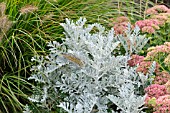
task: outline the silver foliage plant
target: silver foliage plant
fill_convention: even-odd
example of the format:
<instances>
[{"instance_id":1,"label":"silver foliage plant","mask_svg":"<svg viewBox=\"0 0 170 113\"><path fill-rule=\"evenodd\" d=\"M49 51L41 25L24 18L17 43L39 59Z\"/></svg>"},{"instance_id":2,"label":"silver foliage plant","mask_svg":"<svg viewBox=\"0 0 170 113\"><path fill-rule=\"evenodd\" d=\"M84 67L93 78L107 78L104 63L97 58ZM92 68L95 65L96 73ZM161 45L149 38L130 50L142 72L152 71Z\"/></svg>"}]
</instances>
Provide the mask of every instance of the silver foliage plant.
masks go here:
<instances>
[{"instance_id":1,"label":"silver foliage plant","mask_svg":"<svg viewBox=\"0 0 170 113\"><path fill-rule=\"evenodd\" d=\"M52 105L57 98L56 98L59 93L66 94L63 101L56 106L63 108L66 112L71 113L106 113L110 112L117 113L108 106L112 103L116 105L117 109L121 110L121 113L138 113L142 112L143 107L144 103L145 95L140 93L139 88L144 86L146 84L148 76L145 76L141 73L137 73L135 67L129 67L127 63L130 57L132 50L139 51L144 46L148 39L138 34L138 28L136 27L134 33L138 35L128 33L127 37L120 36L116 36L113 29L107 32L106 32L104 27L99 24L91 24L85 25L86 19L81 17L75 24L72 20L66 19L66 23L61 24L65 31L64 33L66 37L64 38L62 44L55 41L49 42L48 46L50 47L50 54L47 56L36 56L31 59L37 63L37 65L32 67L31 71L33 73L29 80L31 79L35 80L38 84L38 86L34 88L35 92L28 100L38 103L39 106L46 108L50 111L53 105ZM127 52L126 56L120 55L114 55L113 52L121 42ZM128 53L128 47L127 43L123 43L123 38L129 39L138 45L130 45L131 50L130 49Z\"/></svg>"}]
</instances>

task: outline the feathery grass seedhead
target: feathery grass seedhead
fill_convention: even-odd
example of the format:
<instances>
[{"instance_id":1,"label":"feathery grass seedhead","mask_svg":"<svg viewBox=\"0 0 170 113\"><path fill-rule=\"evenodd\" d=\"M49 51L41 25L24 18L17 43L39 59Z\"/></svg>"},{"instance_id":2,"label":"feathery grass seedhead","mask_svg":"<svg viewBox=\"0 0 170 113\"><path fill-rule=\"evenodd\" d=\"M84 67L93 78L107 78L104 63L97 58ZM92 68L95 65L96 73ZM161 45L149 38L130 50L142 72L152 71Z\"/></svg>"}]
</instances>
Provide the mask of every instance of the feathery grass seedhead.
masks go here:
<instances>
[{"instance_id":1,"label":"feathery grass seedhead","mask_svg":"<svg viewBox=\"0 0 170 113\"><path fill-rule=\"evenodd\" d=\"M0 41L1 41L3 37L6 33L11 27L12 25L12 21L9 20L7 15L4 15L0 17Z\"/></svg>"},{"instance_id":2,"label":"feathery grass seedhead","mask_svg":"<svg viewBox=\"0 0 170 113\"><path fill-rule=\"evenodd\" d=\"M0 2L0 16L1 16L5 15L6 5L3 1L1 4Z\"/></svg>"},{"instance_id":3,"label":"feathery grass seedhead","mask_svg":"<svg viewBox=\"0 0 170 113\"><path fill-rule=\"evenodd\" d=\"M20 11L20 15L21 14L33 13L33 12L38 10L38 7L31 5L27 5L23 7L18 11Z\"/></svg>"},{"instance_id":4,"label":"feathery grass seedhead","mask_svg":"<svg viewBox=\"0 0 170 113\"><path fill-rule=\"evenodd\" d=\"M7 15L3 15L5 16L0 17L0 27L1 31L5 32L9 30L9 29L12 25L12 22L9 20Z\"/></svg>"},{"instance_id":5,"label":"feathery grass seedhead","mask_svg":"<svg viewBox=\"0 0 170 113\"><path fill-rule=\"evenodd\" d=\"M54 15L54 13L52 12L48 14L43 16L42 19L42 21L44 21L52 19L52 18Z\"/></svg>"}]
</instances>

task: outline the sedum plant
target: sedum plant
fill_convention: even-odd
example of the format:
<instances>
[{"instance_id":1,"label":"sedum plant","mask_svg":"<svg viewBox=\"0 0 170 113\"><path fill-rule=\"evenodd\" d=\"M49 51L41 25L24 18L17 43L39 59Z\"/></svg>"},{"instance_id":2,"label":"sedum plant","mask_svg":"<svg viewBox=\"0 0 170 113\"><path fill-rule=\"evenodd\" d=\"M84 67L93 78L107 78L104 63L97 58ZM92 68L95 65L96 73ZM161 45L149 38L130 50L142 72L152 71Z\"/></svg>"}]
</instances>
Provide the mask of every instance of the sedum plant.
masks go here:
<instances>
[{"instance_id":1,"label":"sedum plant","mask_svg":"<svg viewBox=\"0 0 170 113\"><path fill-rule=\"evenodd\" d=\"M66 37L64 38L62 44L55 41L47 43L50 51L49 56L36 56L31 59L38 64L33 66L31 70L33 75L29 77L29 80L35 80L37 83L37 87L34 87L34 93L29 99L29 100L37 103L37 105L49 111L58 107L69 113L99 113L118 112L110 105L117 105L116 109L121 111L121 113L138 113L142 112L143 107L145 98L145 95L141 92L148 82L148 76L152 75L154 64L149 73L145 75L141 73L136 73L136 67L129 67L127 62L130 58L130 53L131 55L134 49L135 53L143 47L147 40L145 37L139 35L137 32L139 32L138 27L135 28L134 32L129 33L123 36L116 36L114 33L114 29L109 30L111 31L106 32L104 27L99 24L89 24L85 25L86 19L81 17L76 23L66 18L66 23L61 24L65 31L64 33ZM115 55L114 50L119 46L117 45L122 44L126 51L126 55ZM130 39L131 44L125 42ZM127 51L129 47L131 50Z\"/></svg>"}]
</instances>

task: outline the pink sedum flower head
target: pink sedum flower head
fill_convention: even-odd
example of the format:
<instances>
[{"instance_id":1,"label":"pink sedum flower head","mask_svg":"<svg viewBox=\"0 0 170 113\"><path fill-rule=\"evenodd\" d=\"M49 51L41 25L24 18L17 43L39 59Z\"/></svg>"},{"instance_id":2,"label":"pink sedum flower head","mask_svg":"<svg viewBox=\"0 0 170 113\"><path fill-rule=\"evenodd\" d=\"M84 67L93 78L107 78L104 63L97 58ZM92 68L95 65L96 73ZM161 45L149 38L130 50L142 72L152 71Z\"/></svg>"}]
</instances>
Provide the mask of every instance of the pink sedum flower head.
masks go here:
<instances>
[{"instance_id":1,"label":"pink sedum flower head","mask_svg":"<svg viewBox=\"0 0 170 113\"><path fill-rule=\"evenodd\" d=\"M158 13L166 12L170 9L168 8L164 5L157 5L153 7L157 12L158 10Z\"/></svg>"},{"instance_id":2,"label":"pink sedum flower head","mask_svg":"<svg viewBox=\"0 0 170 113\"><path fill-rule=\"evenodd\" d=\"M119 23L115 24L113 28L114 28L115 34L124 34L127 29L128 26L128 22L121 22L123 23Z\"/></svg>"},{"instance_id":3,"label":"pink sedum flower head","mask_svg":"<svg viewBox=\"0 0 170 113\"><path fill-rule=\"evenodd\" d=\"M137 25L140 29L144 27L145 25L145 24L144 20L140 20L136 22L135 25Z\"/></svg>"},{"instance_id":4,"label":"pink sedum flower head","mask_svg":"<svg viewBox=\"0 0 170 113\"><path fill-rule=\"evenodd\" d=\"M128 17L122 16L118 17L117 16L116 21L117 23L128 22L129 22L129 21Z\"/></svg>"},{"instance_id":5,"label":"pink sedum flower head","mask_svg":"<svg viewBox=\"0 0 170 113\"><path fill-rule=\"evenodd\" d=\"M128 17L123 16L119 16L121 17L117 17L116 19L110 19L114 22L111 23L114 24L114 28L113 26L115 33L116 34L124 34L127 29L128 23L130 23L130 19L129 21Z\"/></svg>"},{"instance_id":6,"label":"pink sedum flower head","mask_svg":"<svg viewBox=\"0 0 170 113\"><path fill-rule=\"evenodd\" d=\"M155 29L151 26L146 26L142 28L142 32L144 33L148 33L151 34L155 33Z\"/></svg>"},{"instance_id":7,"label":"pink sedum flower head","mask_svg":"<svg viewBox=\"0 0 170 113\"><path fill-rule=\"evenodd\" d=\"M158 10L157 12L153 7L148 9L145 11L145 14L158 14Z\"/></svg>"},{"instance_id":8,"label":"pink sedum flower head","mask_svg":"<svg viewBox=\"0 0 170 113\"><path fill-rule=\"evenodd\" d=\"M155 105L154 110L155 112L152 113L170 113L170 95L163 95L165 96L160 96L156 101L156 107Z\"/></svg>"},{"instance_id":9,"label":"pink sedum flower head","mask_svg":"<svg viewBox=\"0 0 170 113\"><path fill-rule=\"evenodd\" d=\"M164 5L157 5L153 7L146 10L145 13L146 14L150 14L151 15L161 13L165 13L169 12L169 8L168 8Z\"/></svg>"},{"instance_id":10,"label":"pink sedum flower head","mask_svg":"<svg viewBox=\"0 0 170 113\"><path fill-rule=\"evenodd\" d=\"M145 89L146 94L151 98L154 97L157 99L161 96L165 95L166 93L167 95L167 91L165 86L163 85L155 84L153 84L151 85L146 88Z\"/></svg>"},{"instance_id":11,"label":"pink sedum flower head","mask_svg":"<svg viewBox=\"0 0 170 113\"><path fill-rule=\"evenodd\" d=\"M146 75L147 74L150 67L152 63L153 62L147 61L144 61L140 62L140 63L136 70L137 72L141 72ZM159 65L160 64L156 63L156 67L155 71L156 73L159 72Z\"/></svg>"},{"instance_id":12,"label":"pink sedum flower head","mask_svg":"<svg viewBox=\"0 0 170 113\"><path fill-rule=\"evenodd\" d=\"M140 20L135 23L137 25L141 28L140 29L146 26L159 25L159 21L156 19L148 19L144 20Z\"/></svg>"},{"instance_id":13,"label":"pink sedum flower head","mask_svg":"<svg viewBox=\"0 0 170 113\"><path fill-rule=\"evenodd\" d=\"M158 53L170 53L170 42L165 42L164 45L160 45L155 47L152 47L148 49L149 53L148 51L146 58L145 56L145 59L152 60L156 57L157 57Z\"/></svg>"},{"instance_id":14,"label":"pink sedum flower head","mask_svg":"<svg viewBox=\"0 0 170 113\"><path fill-rule=\"evenodd\" d=\"M155 15L150 18L155 19L157 19L159 23L159 25L164 25L168 19L168 16L164 15Z\"/></svg>"},{"instance_id":15,"label":"pink sedum flower head","mask_svg":"<svg viewBox=\"0 0 170 113\"><path fill-rule=\"evenodd\" d=\"M140 20L135 23L135 25L139 26L139 28L143 31L141 32L154 33L155 31L155 29L159 29L159 25L161 24L158 19L147 19L145 20Z\"/></svg>"},{"instance_id":16,"label":"pink sedum flower head","mask_svg":"<svg viewBox=\"0 0 170 113\"><path fill-rule=\"evenodd\" d=\"M164 85L165 84L169 81L167 80L170 80L170 74L166 71L161 71L163 72L158 72L156 73L156 77L154 79L154 84Z\"/></svg>"},{"instance_id":17,"label":"pink sedum flower head","mask_svg":"<svg viewBox=\"0 0 170 113\"><path fill-rule=\"evenodd\" d=\"M151 17L154 19L157 19L161 21L161 20L164 21L165 21L169 18L167 16L162 14L162 16L160 13L159 15L155 15Z\"/></svg>"},{"instance_id":18,"label":"pink sedum flower head","mask_svg":"<svg viewBox=\"0 0 170 113\"><path fill-rule=\"evenodd\" d=\"M160 24L158 20L156 19L146 19L145 22L146 26L159 25Z\"/></svg>"},{"instance_id":19,"label":"pink sedum flower head","mask_svg":"<svg viewBox=\"0 0 170 113\"><path fill-rule=\"evenodd\" d=\"M128 61L128 65L132 67L138 65L136 64L140 64L144 59L144 56L134 55L132 55L130 60Z\"/></svg>"}]
</instances>

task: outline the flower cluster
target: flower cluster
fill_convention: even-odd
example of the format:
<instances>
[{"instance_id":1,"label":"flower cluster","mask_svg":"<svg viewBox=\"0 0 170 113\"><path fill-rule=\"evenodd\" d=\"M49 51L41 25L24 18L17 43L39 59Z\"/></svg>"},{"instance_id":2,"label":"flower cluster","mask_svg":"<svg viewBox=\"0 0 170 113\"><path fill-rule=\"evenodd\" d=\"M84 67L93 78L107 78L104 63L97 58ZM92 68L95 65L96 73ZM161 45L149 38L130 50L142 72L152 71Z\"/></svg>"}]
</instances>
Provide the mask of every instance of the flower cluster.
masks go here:
<instances>
[{"instance_id":1,"label":"flower cluster","mask_svg":"<svg viewBox=\"0 0 170 113\"><path fill-rule=\"evenodd\" d=\"M159 70L160 66L157 62L154 75L155 73L154 81L153 79L153 84L144 89L147 95L145 101L145 105L153 107L154 113L170 113L170 75L167 71L163 71ZM168 8L164 5L157 5L153 7L146 10L145 13L149 16L145 20L141 20L137 21L136 22L134 26L139 26L139 27L142 32L143 33L147 33L152 34L162 26L166 23L170 22L170 9ZM170 64L170 42L166 42L162 45L159 45L155 47L150 47L146 56L147 57L136 55L132 55L130 60L128 60L128 65L132 67L137 65L136 71L144 73L146 75L152 64L152 61L156 60L154 59L158 57L159 57L160 53L164 55L165 57L164 62L165 66ZM127 29L127 24L130 20L126 17L118 17L114 23L114 29L117 35L118 34L122 34L125 32L123 31Z\"/></svg>"},{"instance_id":2,"label":"flower cluster","mask_svg":"<svg viewBox=\"0 0 170 113\"><path fill-rule=\"evenodd\" d=\"M159 25L160 25L159 21L156 19L147 19L145 20L140 20L135 23L135 25L138 25L142 31L143 32L154 33L155 31L155 29L159 29Z\"/></svg>"},{"instance_id":3,"label":"flower cluster","mask_svg":"<svg viewBox=\"0 0 170 113\"><path fill-rule=\"evenodd\" d=\"M170 111L170 74L168 72L164 71L160 72L158 76L158 72L157 75L154 80L154 84L151 85L146 88L145 87L145 91L147 95L147 96L145 100L145 104L148 106L154 107L153 108L153 109L155 112L152 113L169 113Z\"/></svg>"},{"instance_id":4,"label":"flower cluster","mask_svg":"<svg viewBox=\"0 0 170 113\"><path fill-rule=\"evenodd\" d=\"M139 66L138 66L136 70L137 72L141 72L145 74L147 74L150 67L151 67L152 63L151 61L142 61ZM159 72L159 69L160 67L158 63L156 63L156 66L155 73Z\"/></svg>"},{"instance_id":5,"label":"flower cluster","mask_svg":"<svg viewBox=\"0 0 170 113\"><path fill-rule=\"evenodd\" d=\"M145 20L140 20L135 23L137 25L138 25L140 29L141 29L147 26L152 26L150 27L154 26L158 26L159 25L159 21L156 19L147 19Z\"/></svg>"},{"instance_id":6,"label":"flower cluster","mask_svg":"<svg viewBox=\"0 0 170 113\"><path fill-rule=\"evenodd\" d=\"M136 65L141 63L144 59L144 56L140 56L135 54L133 55L132 55L130 60L128 60L128 65L132 67L132 66L136 66Z\"/></svg>"},{"instance_id":7,"label":"flower cluster","mask_svg":"<svg viewBox=\"0 0 170 113\"><path fill-rule=\"evenodd\" d=\"M143 33L147 33L152 34L156 32L154 31L160 28L160 26L161 26L168 22L170 22L170 9L168 8L164 5L157 5L153 7L146 10L145 13L146 14L152 15L147 19L143 20L141 20L137 21L134 26L136 26L136 25L140 27L140 28ZM127 24L131 22L130 21L127 17L123 16L121 16L117 18L114 20L115 19L110 19L114 22L112 22L114 25L114 29L116 34L123 34L124 32L127 28Z\"/></svg>"},{"instance_id":8,"label":"flower cluster","mask_svg":"<svg viewBox=\"0 0 170 113\"><path fill-rule=\"evenodd\" d=\"M113 27L115 31L115 34L124 34L124 33L127 29L128 22L129 24L130 22L128 18L124 16L119 16L121 17L118 17L114 20L113 21L114 27Z\"/></svg>"},{"instance_id":9,"label":"flower cluster","mask_svg":"<svg viewBox=\"0 0 170 113\"><path fill-rule=\"evenodd\" d=\"M122 16L118 17L117 17L113 23L118 23L129 22L129 21L128 17Z\"/></svg>"},{"instance_id":10,"label":"flower cluster","mask_svg":"<svg viewBox=\"0 0 170 113\"><path fill-rule=\"evenodd\" d=\"M163 53L166 54L164 53L169 54L170 52L170 42L165 42L164 45L160 45L155 47L148 48L148 52L146 57L144 58L147 60L153 60L153 59L158 57L159 53ZM167 66L170 62L170 56L169 55L164 59L164 62Z\"/></svg>"},{"instance_id":11,"label":"flower cluster","mask_svg":"<svg viewBox=\"0 0 170 113\"><path fill-rule=\"evenodd\" d=\"M170 9L163 5L157 5L153 7L146 10L145 13L145 14L149 14L151 15L149 19L141 20L137 21L135 24L139 26L142 32L145 33L145 32L150 34L155 33L155 30L159 29L160 26L165 24L166 22L170 21L169 18L170 20L169 15L170 17Z\"/></svg>"},{"instance_id":12,"label":"flower cluster","mask_svg":"<svg viewBox=\"0 0 170 113\"><path fill-rule=\"evenodd\" d=\"M146 10L145 13L145 14L149 14L151 15L150 18L144 20L140 20L135 23L135 25L139 26L141 30L143 33L147 33L151 34L155 33L155 30L159 29L162 24L163 26L166 22L170 22L170 9L163 5L157 5L153 7ZM128 18L124 16L121 16L119 17L114 20L112 19L113 22L112 22L114 25L114 29L116 34L123 34L126 29L127 29L127 24L130 22Z\"/></svg>"},{"instance_id":13,"label":"flower cluster","mask_svg":"<svg viewBox=\"0 0 170 113\"><path fill-rule=\"evenodd\" d=\"M148 9L148 11L147 9L145 13L148 14L152 15L151 16L151 18L157 19L162 26L169 18L168 18L170 15L170 9L163 5L157 5L153 7ZM153 13L154 12L156 13Z\"/></svg>"},{"instance_id":14,"label":"flower cluster","mask_svg":"<svg viewBox=\"0 0 170 113\"><path fill-rule=\"evenodd\" d=\"M145 100L145 104L148 106L152 106L154 111L156 111L153 113L169 113L170 111L170 74L166 71L160 71L156 72L156 75L153 82L154 84L151 85L145 89L146 92L148 96ZM163 53L164 57L166 54L169 54L164 60L164 62L166 65L170 63L170 46L170 42L166 42L162 45L161 45L154 47L149 48L148 51L147 55L144 60L151 60L151 61L160 56L157 55L162 55Z\"/></svg>"},{"instance_id":15,"label":"flower cluster","mask_svg":"<svg viewBox=\"0 0 170 113\"><path fill-rule=\"evenodd\" d=\"M128 65L132 67L135 66L139 65L138 66L136 70L137 72L141 72L145 74L146 75L147 74L150 67L151 67L152 63L151 61L145 61L145 57L143 56L136 55L132 55L130 60L128 60ZM155 73L158 73L159 71L159 67L160 67L158 63L156 63L156 66Z\"/></svg>"},{"instance_id":16,"label":"flower cluster","mask_svg":"<svg viewBox=\"0 0 170 113\"><path fill-rule=\"evenodd\" d=\"M169 81L167 80L170 80L170 74L166 71L161 71L163 72L158 72L156 73L156 77L154 79L154 84L164 85L165 84Z\"/></svg>"},{"instance_id":17,"label":"flower cluster","mask_svg":"<svg viewBox=\"0 0 170 113\"><path fill-rule=\"evenodd\" d=\"M159 13L161 14L151 16L152 19L154 19L158 20L159 24L159 25L163 25L167 22L169 18L168 18L170 15L170 13Z\"/></svg>"},{"instance_id":18,"label":"flower cluster","mask_svg":"<svg viewBox=\"0 0 170 113\"><path fill-rule=\"evenodd\" d=\"M152 98L153 97L157 98L155 99L159 98L159 97L164 95L167 94L167 91L165 86L163 85L155 84L153 84L151 85L146 88L145 87L145 91L148 96L148 97Z\"/></svg>"},{"instance_id":19,"label":"flower cluster","mask_svg":"<svg viewBox=\"0 0 170 113\"><path fill-rule=\"evenodd\" d=\"M165 5L157 5L153 7L146 10L145 13L146 14L151 14L149 15L153 14L164 13L169 13L170 11L169 7L168 9Z\"/></svg>"},{"instance_id":20,"label":"flower cluster","mask_svg":"<svg viewBox=\"0 0 170 113\"><path fill-rule=\"evenodd\" d=\"M170 95L163 95L165 96L160 96L156 101L156 106L155 104L154 111L156 111L152 113L169 113L170 111Z\"/></svg>"}]
</instances>

